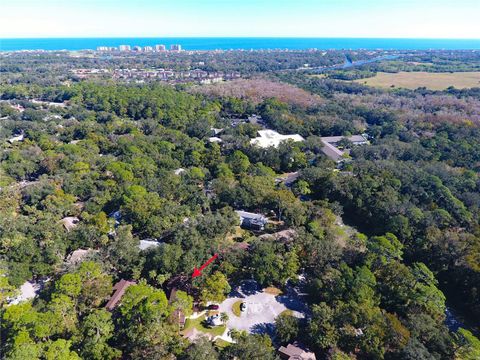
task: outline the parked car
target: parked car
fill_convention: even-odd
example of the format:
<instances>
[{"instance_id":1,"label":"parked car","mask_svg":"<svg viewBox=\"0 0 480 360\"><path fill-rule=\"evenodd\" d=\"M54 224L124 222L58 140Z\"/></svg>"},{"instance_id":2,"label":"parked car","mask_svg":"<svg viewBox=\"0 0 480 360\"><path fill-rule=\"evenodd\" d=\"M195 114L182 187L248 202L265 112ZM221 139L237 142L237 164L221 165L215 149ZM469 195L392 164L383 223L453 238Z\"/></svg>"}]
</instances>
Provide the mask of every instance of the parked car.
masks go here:
<instances>
[{"instance_id":1,"label":"parked car","mask_svg":"<svg viewBox=\"0 0 480 360\"><path fill-rule=\"evenodd\" d=\"M245 302L242 302L240 305L240 309L242 312L246 311L246 307L247 307Z\"/></svg>"},{"instance_id":2,"label":"parked car","mask_svg":"<svg viewBox=\"0 0 480 360\"><path fill-rule=\"evenodd\" d=\"M213 304L210 305L206 308L209 310L217 310L219 309L219 305Z\"/></svg>"}]
</instances>

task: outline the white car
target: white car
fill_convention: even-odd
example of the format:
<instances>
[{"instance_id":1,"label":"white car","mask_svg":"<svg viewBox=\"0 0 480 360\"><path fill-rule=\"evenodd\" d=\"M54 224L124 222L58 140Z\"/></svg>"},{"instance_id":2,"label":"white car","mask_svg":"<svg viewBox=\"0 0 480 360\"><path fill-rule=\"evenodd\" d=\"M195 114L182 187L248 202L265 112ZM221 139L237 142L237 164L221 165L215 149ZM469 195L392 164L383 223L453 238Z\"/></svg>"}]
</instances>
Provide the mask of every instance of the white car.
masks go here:
<instances>
[{"instance_id":1,"label":"white car","mask_svg":"<svg viewBox=\"0 0 480 360\"><path fill-rule=\"evenodd\" d=\"M246 303L244 302L243 301L240 305L240 310L243 312L245 312L247 307Z\"/></svg>"}]
</instances>

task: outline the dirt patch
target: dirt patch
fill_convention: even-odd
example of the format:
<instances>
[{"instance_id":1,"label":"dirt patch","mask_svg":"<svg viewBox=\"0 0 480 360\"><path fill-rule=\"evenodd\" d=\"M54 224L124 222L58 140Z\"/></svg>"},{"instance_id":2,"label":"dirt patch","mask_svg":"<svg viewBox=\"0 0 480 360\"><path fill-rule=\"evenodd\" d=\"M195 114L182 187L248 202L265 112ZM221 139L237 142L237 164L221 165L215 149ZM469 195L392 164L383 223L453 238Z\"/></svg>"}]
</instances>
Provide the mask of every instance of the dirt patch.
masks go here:
<instances>
[{"instance_id":1,"label":"dirt patch","mask_svg":"<svg viewBox=\"0 0 480 360\"><path fill-rule=\"evenodd\" d=\"M276 296L281 295L283 292L279 289L275 287L268 287L264 289L263 288L263 292Z\"/></svg>"}]
</instances>

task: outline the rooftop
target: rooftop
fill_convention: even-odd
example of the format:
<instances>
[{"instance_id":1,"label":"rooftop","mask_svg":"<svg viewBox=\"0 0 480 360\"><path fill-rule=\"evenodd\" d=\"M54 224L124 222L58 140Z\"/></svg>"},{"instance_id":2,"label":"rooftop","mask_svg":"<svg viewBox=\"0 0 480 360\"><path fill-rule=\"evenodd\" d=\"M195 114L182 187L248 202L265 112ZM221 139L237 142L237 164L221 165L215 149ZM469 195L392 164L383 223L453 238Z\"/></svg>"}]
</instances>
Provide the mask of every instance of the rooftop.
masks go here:
<instances>
[{"instance_id":1,"label":"rooftop","mask_svg":"<svg viewBox=\"0 0 480 360\"><path fill-rule=\"evenodd\" d=\"M98 253L98 250L94 250L89 248L87 249L78 249L69 254L66 260L66 264L70 265L74 265L80 263L85 260L86 257L92 254L97 253Z\"/></svg>"},{"instance_id":2,"label":"rooftop","mask_svg":"<svg viewBox=\"0 0 480 360\"><path fill-rule=\"evenodd\" d=\"M282 359L295 360L316 360L316 357L314 353L309 351L308 349L305 349L301 347L297 344L293 345L288 343L287 347L280 347L278 350Z\"/></svg>"},{"instance_id":3,"label":"rooftop","mask_svg":"<svg viewBox=\"0 0 480 360\"><path fill-rule=\"evenodd\" d=\"M60 221L68 232L72 230L78 225L79 221L80 221L78 217L66 217L60 220Z\"/></svg>"},{"instance_id":4,"label":"rooftop","mask_svg":"<svg viewBox=\"0 0 480 360\"><path fill-rule=\"evenodd\" d=\"M112 310L117 306L124 294L127 288L132 285L135 285L136 283L132 281L129 281L122 279L112 288L116 291L114 293L106 305L106 309L111 311Z\"/></svg>"},{"instance_id":5,"label":"rooftop","mask_svg":"<svg viewBox=\"0 0 480 360\"><path fill-rule=\"evenodd\" d=\"M267 129L269 130L259 130L258 133L259 137L250 140L250 144L259 146L263 148L274 147L279 147L280 143L284 141L291 140L295 142L300 142L305 140L301 135L297 134L283 135L273 130Z\"/></svg>"},{"instance_id":6,"label":"rooftop","mask_svg":"<svg viewBox=\"0 0 480 360\"><path fill-rule=\"evenodd\" d=\"M369 141L362 135L353 135L351 136L338 136L322 137L322 141L324 142L331 143L336 143L345 138L347 139L353 143L366 143Z\"/></svg>"}]
</instances>

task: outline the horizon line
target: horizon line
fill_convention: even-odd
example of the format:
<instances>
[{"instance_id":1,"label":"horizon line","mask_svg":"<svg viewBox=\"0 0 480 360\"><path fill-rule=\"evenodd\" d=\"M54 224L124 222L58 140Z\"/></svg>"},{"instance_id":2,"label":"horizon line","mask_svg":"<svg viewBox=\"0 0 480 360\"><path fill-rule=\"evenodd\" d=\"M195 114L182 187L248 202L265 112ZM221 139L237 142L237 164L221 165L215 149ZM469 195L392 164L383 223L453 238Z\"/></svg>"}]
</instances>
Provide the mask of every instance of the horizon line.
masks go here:
<instances>
[{"instance_id":1,"label":"horizon line","mask_svg":"<svg viewBox=\"0 0 480 360\"><path fill-rule=\"evenodd\" d=\"M25 36L15 37L0 37L0 40L21 39L126 39L124 38L133 39L157 39L159 38L170 39L168 38L177 39L185 38L184 39L196 38L201 39L233 39L237 38L258 39L394 39L403 40L401 39L410 40L459 40L480 41L480 38L459 38L437 37L372 37L350 36L239 36L187 36L183 35L179 36L164 36L158 35L160 36L49 36L35 37L37 36L29 37Z\"/></svg>"}]
</instances>

